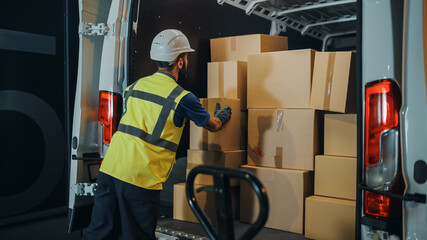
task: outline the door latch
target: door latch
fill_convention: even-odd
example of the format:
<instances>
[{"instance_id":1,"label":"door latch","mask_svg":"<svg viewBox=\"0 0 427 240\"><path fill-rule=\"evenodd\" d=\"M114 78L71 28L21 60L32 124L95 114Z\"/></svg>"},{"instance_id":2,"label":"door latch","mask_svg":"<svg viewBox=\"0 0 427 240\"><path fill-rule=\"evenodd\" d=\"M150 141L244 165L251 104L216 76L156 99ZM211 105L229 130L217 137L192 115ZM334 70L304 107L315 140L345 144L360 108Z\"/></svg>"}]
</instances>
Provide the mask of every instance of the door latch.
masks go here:
<instances>
[{"instance_id":1,"label":"door latch","mask_svg":"<svg viewBox=\"0 0 427 240\"><path fill-rule=\"evenodd\" d=\"M97 183L78 183L74 185L74 190L76 195L79 196L94 196L95 193L97 188Z\"/></svg>"},{"instance_id":2,"label":"door latch","mask_svg":"<svg viewBox=\"0 0 427 240\"><path fill-rule=\"evenodd\" d=\"M92 24L94 23L81 22L79 26L79 34L93 36L91 35L96 35L103 36L107 34L109 30L109 27L104 23Z\"/></svg>"}]
</instances>

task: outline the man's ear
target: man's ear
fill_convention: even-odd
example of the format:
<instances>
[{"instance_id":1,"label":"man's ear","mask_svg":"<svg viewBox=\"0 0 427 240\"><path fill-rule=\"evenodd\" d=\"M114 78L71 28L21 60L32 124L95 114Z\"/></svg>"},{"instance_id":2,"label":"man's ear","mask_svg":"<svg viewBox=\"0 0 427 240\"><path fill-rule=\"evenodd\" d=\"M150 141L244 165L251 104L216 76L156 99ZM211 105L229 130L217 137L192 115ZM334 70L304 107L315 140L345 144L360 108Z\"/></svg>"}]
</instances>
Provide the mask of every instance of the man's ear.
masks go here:
<instances>
[{"instance_id":1,"label":"man's ear","mask_svg":"<svg viewBox=\"0 0 427 240\"><path fill-rule=\"evenodd\" d=\"M179 58L178 60L178 64L177 62L178 69L182 69L183 65L184 65L184 61L183 58Z\"/></svg>"}]
</instances>

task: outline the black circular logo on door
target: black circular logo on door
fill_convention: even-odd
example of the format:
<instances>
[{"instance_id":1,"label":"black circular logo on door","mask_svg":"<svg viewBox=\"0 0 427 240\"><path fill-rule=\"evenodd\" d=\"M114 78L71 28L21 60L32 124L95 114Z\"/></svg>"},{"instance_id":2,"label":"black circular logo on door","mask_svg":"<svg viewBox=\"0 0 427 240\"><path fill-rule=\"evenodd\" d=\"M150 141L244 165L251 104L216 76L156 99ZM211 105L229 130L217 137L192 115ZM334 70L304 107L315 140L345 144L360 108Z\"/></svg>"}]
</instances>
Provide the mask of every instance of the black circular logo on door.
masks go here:
<instances>
[{"instance_id":1,"label":"black circular logo on door","mask_svg":"<svg viewBox=\"0 0 427 240\"><path fill-rule=\"evenodd\" d=\"M0 122L6 125L1 126L1 141L3 144L1 147L0 172L2 175L0 178L0 186L6 185L8 187L2 189L0 196L0 217L6 217L21 214L33 208L38 205L48 197L57 185L62 175L65 164L65 153L66 151L63 127L57 115L50 105L37 96L22 91L8 90L4 90L0 92L0 116L8 119L2 119ZM6 126L13 122L13 126Z\"/></svg>"}]
</instances>

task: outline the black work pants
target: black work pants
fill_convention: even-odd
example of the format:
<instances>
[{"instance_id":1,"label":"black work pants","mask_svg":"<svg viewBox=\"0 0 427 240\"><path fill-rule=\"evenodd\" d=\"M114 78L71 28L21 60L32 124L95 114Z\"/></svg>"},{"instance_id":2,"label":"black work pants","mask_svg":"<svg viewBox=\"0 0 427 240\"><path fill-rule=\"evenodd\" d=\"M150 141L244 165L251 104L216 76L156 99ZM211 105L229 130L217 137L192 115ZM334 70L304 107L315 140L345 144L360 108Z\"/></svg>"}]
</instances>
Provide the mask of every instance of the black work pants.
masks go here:
<instances>
[{"instance_id":1,"label":"black work pants","mask_svg":"<svg viewBox=\"0 0 427 240\"><path fill-rule=\"evenodd\" d=\"M138 187L115 178L104 173L100 172L97 180L98 184L94 199L94 204L90 226L84 232L83 240L98 240L117 239L120 234L122 235L122 240L136 240L155 239L155 230L157 223L157 214L159 206L159 198L160 190L150 190Z\"/></svg>"}]
</instances>

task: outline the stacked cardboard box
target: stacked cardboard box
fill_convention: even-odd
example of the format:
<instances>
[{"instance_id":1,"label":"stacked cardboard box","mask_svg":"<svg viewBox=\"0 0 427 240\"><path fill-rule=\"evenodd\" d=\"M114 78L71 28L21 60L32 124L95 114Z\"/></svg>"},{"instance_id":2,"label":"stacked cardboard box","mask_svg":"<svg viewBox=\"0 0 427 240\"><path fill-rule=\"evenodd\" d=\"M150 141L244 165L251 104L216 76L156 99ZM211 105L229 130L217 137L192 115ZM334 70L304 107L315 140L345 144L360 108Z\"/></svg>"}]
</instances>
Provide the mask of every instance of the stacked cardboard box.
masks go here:
<instances>
[{"instance_id":1,"label":"stacked cardboard box","mask_svg":"<svg viewBox=\"0 0 427 240\"><path fill-rule=\"evenodd\" d=\"M305 234L306 238L321 239L354 239L355 227L355 213L357 158L356 150L357 132L357 118L356 114L325 114L324 121L324 155L317 155L315 159L315 185L314 190L315 196L306 198L306 211Z\"/></svg>"},{"instance_id":2,"label":"stacked cardboard box","mask_svg":"<svg viewBox=\"0 0 427 240\"><path fill-rule=\"evenodd\" d=\"M355 94L356 96L355 73L355 52L316 52L313 75L310 105L313 109L316 109L342 113L355 113L356 109Z\"/></svg>"},{"instance_id":3,"label":"stacked cardboard box","mask_svg":"<svg viewBox=\"0 0 427 240\"><path fill-rule=\"evenodd\" d=\"M243 168L254 173L266 187L269 196L270 208L269 219L265 226L272 228L303 234L304 230L304 208L305 198L313 194L313 176L315 168L315 156L321 153L323 126L319 125L323 119L323 111L331 111L349 113L355 110L353 69L354 54L350 52L320 53L310 49L281 51L251 55L248 58L248 90L247 94L248 116L248 165ZM241 204L241 221L252 223L257 215L257 203L254 199L254 195L246 184L241 185L241 199L246 199ZM331 148L343 149L339 145Z\"/></svg>"},{"instance_id":4,"label":"stacked cardboard box","mask_svg":"<svg viewBox=\"0 0 427 240\"><path fill-rule=\"evenodd\" d=\"M222 108L228 104L232 110L231 118L219 132L210 132L206 129L197 127L194 123L190 123L190 147L187 160L187 174L197 165L212 165L238 169L246 163L247 131L247 112L246 108L247 90L247 55L255 53L287 49L287 37L282 37L257 34L243 36L213 39L211 41L212 62L208 63L208 91L206 99L201 99L202 106L213 116L217 102ZM185 188L181 185L174 186L174 218L185 221L198 222L189 208L185 196ZM199 204L203 205L202 209L214 209L214 194L205 194L198 199ZM213 184L212 176L198 175L194 183L200 187ZM216 218L214 210L204 211L213 224ZM239 188L240 181L232 179L230 183L233 189ZM240 210L235 205L233 210ZM238 217L237 212L233 216ZM239 193L238 189L233 191Z\"/></svg>"},{"instance_id":5,"label":"stacked cardboard box","mask_svg":"<svg viewBox=\"0 0 427 240\"><path fill-rule=\"evenodd\" d=\"M259 178L266 188L269 199L270 208L268 220L264 226L272 228L302 234L304 226L304 199L313 194L313 183L314 157L318 152L318 111L310 108L310 99L314 57L315 51L310 49L283 51L248 56L248 166L242 167L253 173ZM254 195L247 184L241 184L241 199L245 199L245 202L241 202L241 222L253 223L258 213L258 204L254 199Z\"/></svg>"},{"instance_id":6,"label":"stacked cardboard box","mask_svg":"<svg viewBox=\"0 0 427 240\"><path fill-rule=\"evenodd\" d=\"M261 182L265 188L268 196L269 206L269 215L265 227L277 229L301 234L303 233L304 221L304 199L313 194L313 175L311 171L252 166L246 165L241 168L254 174ZM246 182L242 182L240 194L240 221L247 223L254 223L259 214L259 204L253 189Z\"/></svg>"},{"instance_id":7,"label":"stacked cardboard box","mask_svg":"<svg viewBox=\"0 0 427 240\"><path fill-rule=\"evenodd\" d=\"M217 101L223 106L230 105L233 110L232 118L221 131L214 133L190 124L190 149L188 153L188 173L195 165L208 164L236 168L248 161L242 168L255 174L265 186L269 197L270 212L266 227L303 234L305 227L306 236L313 238L323 238L317 231L327 228L332 230L327 233L342 239L348 236L332 227L322 227L325 222L332 223L342 220L346 225L354 204L354 188L349 187L355 164L355 140L340 139L341 135L350 133L343 128L334 132L341 124L336 122L330 123L334 116L351 116L342 114L327 115L323 118L324 111L344 113L355 113L354 68L354 53L350 52L322 53L309 49L287 51L287 38L261 34L215 39L211 39L211 56L212 62L208 64L208 98L201 101L206 110L213 114ZM242 183L240 187L240 221L253 223L258 215L259 207L253 191L248 184ZM342 210L343 214L329 214L326 221L317 221L322 211L315 211L320 205L322 209ZM212 178L207 176L197 176L195 184L212 185ZM192 219L174 210L177 220L196 221L191 212ZM176 185L177 190L175 195L183 195L184 187ZM206 194L203 206L211 206L208 194ZM325 130L324 156L321 148ZM211 220L216 218L212 213L207 213ZM177 205L181 198L174 196ZM324 119L325 129L319 125ZM238 186L239 182L233 181L232 186Z\"/></svg>"},{"instance_id":8,"label":"stacked cardboard box","mask_svg":"<svg viewBox=\"0 0 427 240\"><path fill-rule=\"evenodd\" d=\"M305 226L305 237L315 239L354 239L356 184L356 150L357 146L356 142L357 124L355 111L355 54L351 52L316 52L313 72L310 105L313 109L328 111L324 116L324 148L323 155L315 156L314 196L306 197ZM335 111L342 114L329 114Z\"/></svg>"},{"instance_id":9,"label":"stacked cardboard box","mask_svg":"<svg viewBox=\"0 0 427 240\"><path fill-rule=\"evenodd\" d=\"M241 148L246 150L247 142L247 124L248 120L247 103L247 60L249 55L268 52L287 50L287 37L266 35L262 34L253 34L247 35L210 39L211 49L211 61L208 65L208 89L207 98L224 98L239 99L241 103L241 129L242 133ZM236 112L234 108L233 115Z\"/></svg>"},{"instance_id":10,"label":"stacked cardboard box","mask_svg":"<svg viewBox=\"0 0 427 240\"><path fill-rule=\"evenodd\" d=\"M220 131L214 132L210 132L206 129L196 126L192 121L190 124L190 148L187 153L187 175L195 167L199 165L211 165L238 169L242 165L246 163L246 151L240 149L242 139L241 128L240 103L240 99L214 98L201 99L202 106L212 115L214 114L216 103L220 103L221 107L228 105L233 109L232 117L223 127ZM185 187L181 185L174 185L174 219L192 222L199 222L189 207L185 193ZM216 214L214 210L214 194L198 194L196 197L199 204L213 224L215 224L216 218ZM198 174L194 181L195 186L194 189L208 185L213 185L213 177L208 175ZM234 180L230 182L232 187L240 186L239 182ZM238 204L238 198L234 197L234 203ZM239 192L234 187L233 192ZM234 209L238 208L234 204Z\"/></svg>"},{"instance_id":11,"label":"stacked cardboard box","mask_svg":"<svg viewBox=\"0 0 427 240\"><path fill-rule=\"evenodd\" d=\"M355 205L353 201L343 199L318 196L313 196L306 198L306 206L305 229L305 237L309 239L329 239L333 240L354 239L355 235Z\"/></svg>"},{"instance_id":12,"label":"stacked cardboard box","mask_svg":"<svg viewBox=\"0 0 427 240\"><path fill-rule=\"evenodd\" d=\"M174 199L173 218L177 220L198 223L198 221L191 209L188 203L186 195L186 187L185 183L174 184ZM195 193L198 205L203 210L206 215L210 220L212 224L216 224L215 199L214 192L210 192L202 191L198 193ZM230 190L231 198L231 202L233 213L234 218L237 218L239 209L238 207L239 201L239 187L232 187ZM201 185L195 184L193 189L197 189L205 185Z\"/></svg>"},{"instance_id":13,"label":"stacked cardboard box","mask_svg":"<svg viewBox=\"0 0 427 240\"><path fill-rule=\"evenodd\" d=\"M233 37L215 38L210 40L211 52L211 62L238 61L246 61L249 55L267 52L282 51L288 49L288 44L287 37L277 36L273 36L262 34L250 34L252 35L232 36Z\"/></svg>"}]
</instances>

